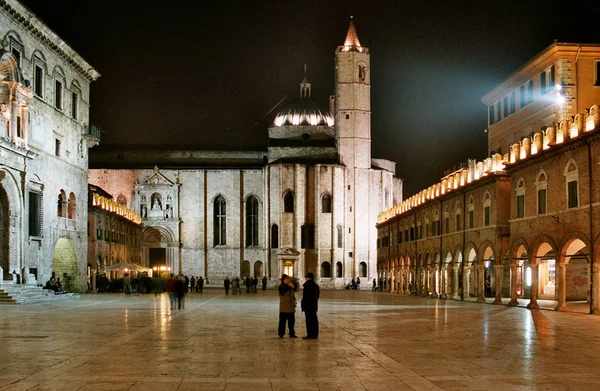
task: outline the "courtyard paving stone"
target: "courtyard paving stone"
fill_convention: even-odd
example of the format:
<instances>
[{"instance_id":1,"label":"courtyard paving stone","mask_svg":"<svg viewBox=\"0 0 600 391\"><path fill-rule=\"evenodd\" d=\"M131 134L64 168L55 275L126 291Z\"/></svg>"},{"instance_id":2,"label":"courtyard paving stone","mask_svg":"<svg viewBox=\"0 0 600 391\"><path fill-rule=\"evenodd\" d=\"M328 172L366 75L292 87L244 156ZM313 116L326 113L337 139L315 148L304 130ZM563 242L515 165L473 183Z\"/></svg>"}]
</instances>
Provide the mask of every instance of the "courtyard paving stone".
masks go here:
<instances>
[{"instance_id":1,"label":"courtyard paving stone","mask_svg":"<svg viewBox=\"0 0 600 391\"><path fill-rule=\"evenodd\" d=\"M567 313L502 306L359 291L323 291L320 303L320 340L277 338L278 300L276 290L227 297L222 290L210 289L203 294L188 294L184 310L170 310L166 295L127 296L116 294L83 294L80 299L22 306L0 306L0 390L373 390L600 390L600 317L578 313ZM296 330L300 337L306 334L303 313L297 312Z\"/></svg>"}]
</instances>

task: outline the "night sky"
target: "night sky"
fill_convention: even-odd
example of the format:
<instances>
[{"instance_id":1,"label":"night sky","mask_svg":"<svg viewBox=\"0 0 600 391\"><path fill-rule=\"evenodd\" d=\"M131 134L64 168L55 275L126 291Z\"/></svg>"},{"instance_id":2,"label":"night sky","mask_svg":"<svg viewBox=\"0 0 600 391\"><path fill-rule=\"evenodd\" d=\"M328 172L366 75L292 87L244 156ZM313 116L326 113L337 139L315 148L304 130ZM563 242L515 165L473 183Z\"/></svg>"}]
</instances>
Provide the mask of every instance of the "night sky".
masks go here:
<instances>
[{"instance_id":1,"label":"night sky","mask_svg":"<svg viewBox=\"0 0 600 391\"><path fill-rule=\"evenodd\" d=\"M600 9L591 2L522 1L377 1L255 0L251 1L63 0L22 1L103 75L91 87L91 121L103 127L102 144L170 144L201 149L249 150L266 148L267 129L277 111L267 114L285 95L290 100L296 97L306 62L314 100L325 110L328 96L334 93L334 52L343 43L349 23L349 16L353 14L361 45L371 48L372 156L397 161L397 176L404 178L404 198L438 181L445 171L469 158L483 159L487 153L486 127L488 114L479 99L556 39L563 42L600 42L600 29L595 25Z\"/></svg>"}]
</instances>

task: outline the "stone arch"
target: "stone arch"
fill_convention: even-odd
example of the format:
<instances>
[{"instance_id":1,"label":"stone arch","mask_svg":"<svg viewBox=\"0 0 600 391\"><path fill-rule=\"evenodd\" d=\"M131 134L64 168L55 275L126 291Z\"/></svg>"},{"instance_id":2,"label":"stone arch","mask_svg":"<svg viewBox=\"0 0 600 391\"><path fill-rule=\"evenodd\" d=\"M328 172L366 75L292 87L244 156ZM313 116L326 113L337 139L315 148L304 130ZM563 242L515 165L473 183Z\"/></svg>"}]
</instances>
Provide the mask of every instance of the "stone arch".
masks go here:
<instances>
[{"instance_id":1,"label":"stone arch","mask_svg":"<svg viewBox=\"0 0 600 391\"><path fill-rule=\"evenodd\" d=\"M159 226L145 226L142 231L141 235L142 253L142 264L151 268L156 267L162 267L171 268L172 272L176 272L175 265L178 255L177 249L179 244L175 242L175 237L171 230L165 227Z\"/></svg>"},{"instance_id":2,"label":"stone arch","mask_svg":"<svg viewBox=\"0 0 600 391\"><path fill-rule=\"evenodd\" d=\"M68 204L67 218L70 219L76 219L76 197L75 195L72 191L69 195Z\"/></svg>"},{"instance_id":3,"label":"stone arch","mask_svg":"<svg viewBox=\"0 0 600 391\"><path fill-rule=\"evenodd\" d=\"M327 261L321 263L321 277L326 278L331 278L331 264Z\"/></svg>"},{"instance_id":4,"label":"stone arch","mask_svg":"<svg viewBox=\"0 0 600 391\"><path fill-rule=\"evenodd\" d=\"M532 289L537 289L537 294L542 298L551 299L555 299L557 291L556 278L556 273L558 265L558 254L557 247L552 238L546 235L539 235L533 242L531 247L532 251L530 258L531 263L526 270L526 284L530 278L533 280ZM530 272L530 269L537 270L537 274Z\"/></svg>"},{"instance_id":5,"label":"stone arch","mask_svg":"<svg viewBox=\"0 0 600 391\"><path fill-rule=\"evenodd\" d=\"M560 251L559 264L561 276L559 278L560 286L562 293L559 297L558 309L564 309L567 301L590 301L591 292L590 265L590 256L591 247L588 238L583 234L579 232L571 232L563 240L560 247Z\"/></svg>"},{"instance_id":6,"label":"stone arch","mask_svg":"<svg viewBox=\"0 0 600 391\"><path fill-rule=\"evenodd\" d=\"M339 260L336 264L336 278L342 278L343 276L343 267L342 262L339 262Z\"/></svg>"},{"instance_id":7,"label":"stone arch","mask_svg":"<svg viewBox=\"0 0 600 391\"><path fill-rule=\"evenodd\" d=\"M71 238L67 236L63 236L58 239L54 247L52 263L52 274L57 278L61 278L62 283L68 291L76 290L79 277L79 265L75 246Z\"/></svg>"},{"instance_id":8,"label":"stone arch","mask_svg":"<svg viewBox=\"0 0 600 391\"><path fill-rule=\"evenodd\" d=\"M0 170L0 191L2 195L3 219L3 225L6 230L3 230L2 253L2 267L4 272L4 276L0 275L1 280L5 278L9 279L13 277L8 273L13 270L20 270L20 261L21 247L19 244L21 240L21 217L23 213L21 194L18 189L19 189L18 181L14 177L10 171ZM7 246L3 246L6 242Z\"/></svg>"},{"instance_id":9,"label":"stone arch","mask_svg":"<svg viewBox=\"0 0 600 391\"><path fill-rule=\"evenodd\" d=\"M3 81L11 81L19 83L22 83L22 77L20 72L18 63L13 54L7 51L0 56L0 74L4 76Z\"/></svg>"},{"instance_id":10,"label":"stone arch","mask_svg":"<svg viewBox=\"0 0 600 391\"><path fill-rule=\"evenodd\" d=\"M509 251L509 255L511 264L514 264L524 253L529 255L530 251L530 247L526 240L520 237L514 239Z\"/></svg>"}]
</instances>

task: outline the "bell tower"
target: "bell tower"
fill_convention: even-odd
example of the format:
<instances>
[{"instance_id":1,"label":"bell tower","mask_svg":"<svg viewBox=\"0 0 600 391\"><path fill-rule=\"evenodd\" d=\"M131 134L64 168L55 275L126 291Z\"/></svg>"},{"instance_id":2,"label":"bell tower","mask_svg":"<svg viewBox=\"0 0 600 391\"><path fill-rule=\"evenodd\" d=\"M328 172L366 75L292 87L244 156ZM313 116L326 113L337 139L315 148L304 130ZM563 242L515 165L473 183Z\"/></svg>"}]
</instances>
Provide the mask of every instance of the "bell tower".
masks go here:
<instances>
[{"instance_id":1,"label":"bell tower","mask_svg":"<svg viewBox=\"0 0 600 391\"><path fill-rule=\"evenodd\" d=\"M370 216L372 215L370 178L371 168L371 119L370 96L370 57L368 49L360 44L352 16L344 44L337 48L335 58L335 115L336 137L339 161L345 167L344 244L345 251L344 260L346 269L352 272L344 274L347 278L359 276L359 266L363 261L368 265L367 276L374 275L376 254L371 254L373 225Z\"/></svg>"},{"instance_id":2,"label":"bell tower","mask_svg":"<svg viewBox=\"0 0 600 391\"><path fill-rule=\"evenodd\" d=\"M336 114L335 119L337 134L337 140L340 162L349 168L369 169L371 165L371 119L370 96L370 57L368 48L364 47L360 44L352 16L344 44L337 48L335 59Z\"/></svg>"}]
</instances>

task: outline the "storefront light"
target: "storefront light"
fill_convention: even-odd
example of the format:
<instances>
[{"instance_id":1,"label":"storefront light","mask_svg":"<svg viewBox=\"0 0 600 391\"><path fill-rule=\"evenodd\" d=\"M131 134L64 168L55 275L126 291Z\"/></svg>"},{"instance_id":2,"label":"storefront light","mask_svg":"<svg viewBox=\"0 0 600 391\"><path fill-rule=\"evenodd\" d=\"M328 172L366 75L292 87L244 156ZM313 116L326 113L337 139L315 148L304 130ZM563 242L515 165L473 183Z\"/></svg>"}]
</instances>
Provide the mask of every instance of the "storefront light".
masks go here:
<instances>
[{"instance_id":1,"label":"storefront light","mask_svg":"<svg viewBox=\"0 0 600 391\"><path fill-rule=\"evenodd\" d=\"M532 272L530 267L527 267L525 271L525 280L526 286L531 287L532 283Z\"/></svg>"}]
</instances>

